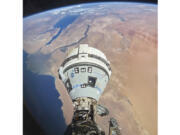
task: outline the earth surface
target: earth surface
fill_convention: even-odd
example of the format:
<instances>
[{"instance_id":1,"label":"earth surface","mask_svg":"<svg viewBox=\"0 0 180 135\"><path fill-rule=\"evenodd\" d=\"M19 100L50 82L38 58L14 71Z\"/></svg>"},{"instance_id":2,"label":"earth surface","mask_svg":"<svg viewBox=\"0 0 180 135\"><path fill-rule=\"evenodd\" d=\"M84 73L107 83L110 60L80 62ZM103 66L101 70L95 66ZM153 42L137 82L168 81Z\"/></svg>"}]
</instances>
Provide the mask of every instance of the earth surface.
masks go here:
<instances>
[{"instance_id":1,"label":"earth surface","mask_svg":"<svg viewBox=\"0 0 180 135\"><path fill-rule=\"evenodd\" d=\"M104 52L111 64L112 71L112 75L108 84L102 96L98 102L107 107L110 111L110 115L103 118L97 117L97 122L108 134L108 121L110 117L116 118L120 126L122 135L157 135L157 5L138 3L129 3L115 2L113 3L99 3L83 4L60 8L51 10L23 18L23 59L23 64L24 68L23 77L23 92L24 102L35 119L40 125L47 135L62 135L68 125L71 121L73 112L72 102L62 82L59 80L57 71L65 57L68 50L79 45L81 43L85 43Z\"/></svg>"}]
</instances>

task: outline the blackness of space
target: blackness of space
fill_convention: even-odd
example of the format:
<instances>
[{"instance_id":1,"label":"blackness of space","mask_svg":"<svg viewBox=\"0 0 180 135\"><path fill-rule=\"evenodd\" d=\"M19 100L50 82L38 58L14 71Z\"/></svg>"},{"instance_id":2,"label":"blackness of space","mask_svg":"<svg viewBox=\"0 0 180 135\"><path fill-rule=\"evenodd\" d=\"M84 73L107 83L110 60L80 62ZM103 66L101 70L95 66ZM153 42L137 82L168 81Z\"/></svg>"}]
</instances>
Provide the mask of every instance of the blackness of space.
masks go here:
<instances>
[{"instance_id":1,"label":"blackness of space","mask_svg":"<svg viewBox=\"0 0 180 135\"><path fill-rule=\"evenodd\" d=\"M83 3L96 2L113 2L110 0L23 0L23 15L24 17L33 14L47 10L60 7L71 5ZM139 2L152 3L157 4L157 0L116 0L114 1L134 2Z\"/></svg>"},{"instance_id":2,"label":"blackness of space","mask_svg":"<svg viewBox=\"0 0 180 135\"><path fill-rule=\"evenodd\" d=\"M113 2L109 0L102 0L104 1L96 0L23 0L23 17L25 17L36 13L45 11L51 9L66 6L77 4L93 2ZM33 118L31 114L28 110L26 106L24 104L23 107L23 135L45 135L40 127ZM117 0L115 1L132 2L139 2L150 3L157 4L157 0L124 0L126 1L121 0Z\"/></svg>"}]
</instances>

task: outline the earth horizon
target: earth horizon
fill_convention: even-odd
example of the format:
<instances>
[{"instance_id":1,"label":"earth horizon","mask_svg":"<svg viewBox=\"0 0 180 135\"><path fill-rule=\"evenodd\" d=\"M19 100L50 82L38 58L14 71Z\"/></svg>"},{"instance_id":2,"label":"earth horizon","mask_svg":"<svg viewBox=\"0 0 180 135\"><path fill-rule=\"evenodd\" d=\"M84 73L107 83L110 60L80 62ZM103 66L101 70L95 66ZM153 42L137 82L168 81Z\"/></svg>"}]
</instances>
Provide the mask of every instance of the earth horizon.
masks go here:
<instances>
[{"instance_id":1,"label":"earth horizon","mask_svg":"<svg viewBox=\"0 0 180 135\"><path fill-rule=\"evenodd\" d=\"M63 134L67 126L71 121L73 113L73 109L72 102L64 86L58 77L58 69L65 57L68 50L81 44L85 43L102 51L107 57L110 62L112 70L112 75L102 96L98 102L109 109L110 114L104 118L97 117L97 122L104 131L108 134L108 121L110 117L116 118L120 126L122 135L157 135L157 5L152 4L125 2L97 2L99 3L82 4L59 8L50 10L23 18L23 80L23 97L25 103L35 119L47 135L56 135Z\"/></svg>"}]
</instances>

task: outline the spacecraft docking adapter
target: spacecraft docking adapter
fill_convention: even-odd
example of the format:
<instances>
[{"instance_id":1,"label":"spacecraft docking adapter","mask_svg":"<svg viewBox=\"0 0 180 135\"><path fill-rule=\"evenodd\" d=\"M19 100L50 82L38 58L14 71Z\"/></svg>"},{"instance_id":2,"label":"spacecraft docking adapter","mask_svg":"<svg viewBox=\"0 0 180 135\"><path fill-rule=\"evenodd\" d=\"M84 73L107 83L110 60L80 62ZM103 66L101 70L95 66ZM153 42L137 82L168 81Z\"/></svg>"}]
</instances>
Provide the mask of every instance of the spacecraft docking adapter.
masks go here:
<instances>
[{"instance_id":1,"label":"spacecraft docking adapter","mask_svg":"<svg viewBox=\"0 0 180 135\"><path fill-rule=\"evenodd\" d=\"M73 117L72 122L68 127L65 133L67 135L105 135L105 133L96 123L96 114L101 116L108 115L109 112L107 108L97 103L107 84L110 78L112 72L111 71L110 63L107 59L105 55L100 50L90 47L86 44L81 44L77 47L68 52L67 56L64 61L61 65L58 71L59 73L59 77L63 82L68 93L72 100L74 107L74 113ZM118 135L120 133L115 131L118 127L113 124L109 124L111 129L109 134ZM111 120L110 118L110 123L112 123Z\"/></svg>"}]
</instances>

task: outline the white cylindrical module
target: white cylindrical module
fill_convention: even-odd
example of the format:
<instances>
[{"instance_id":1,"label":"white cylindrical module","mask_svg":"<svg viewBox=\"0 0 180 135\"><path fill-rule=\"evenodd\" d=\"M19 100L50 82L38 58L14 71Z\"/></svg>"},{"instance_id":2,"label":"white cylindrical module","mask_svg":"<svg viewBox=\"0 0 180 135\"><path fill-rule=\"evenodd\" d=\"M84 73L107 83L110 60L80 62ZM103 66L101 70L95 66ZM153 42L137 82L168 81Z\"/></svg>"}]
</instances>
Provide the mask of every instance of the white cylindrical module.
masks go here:
<instances>
[{"instance_id":1,"label":"white cylindrical module","mask_svg":"<svg viewBox=\"0 0 180 135\"><path fill-rule=\"evenodd\" d=\"M98 101L106 86L111 75L111 70L110 63L107 59L105 55L99 50L92 47L90 47L86 44L81 44L76 48L75 48L70 51L62 64L59 69L59 77L63 82L72 100L75 100L76 98L87 97L92 98Z\"/></svg>"}]
</instances>

